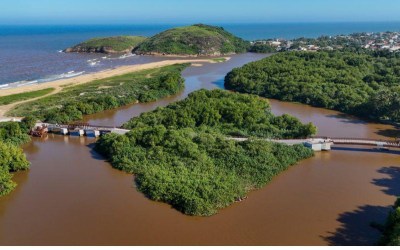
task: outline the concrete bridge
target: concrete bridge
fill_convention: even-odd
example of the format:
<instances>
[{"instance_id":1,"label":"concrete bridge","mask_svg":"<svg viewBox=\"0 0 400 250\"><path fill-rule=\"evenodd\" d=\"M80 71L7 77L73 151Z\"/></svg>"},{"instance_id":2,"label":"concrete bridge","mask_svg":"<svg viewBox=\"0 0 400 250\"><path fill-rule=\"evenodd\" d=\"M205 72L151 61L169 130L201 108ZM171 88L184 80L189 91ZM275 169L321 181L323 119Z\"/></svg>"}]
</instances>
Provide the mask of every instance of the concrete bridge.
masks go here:
<instances>
[{"instance_id":1,"label":"concrete bridge","mask_svg":"<svg viewBox=\"0 0 400 250\"><path fill-rule=\"evenodd\" d=\"M396 148L400 148L400 140L383 140L375 139L355 138L329 138L334 144L341 145L355 145L376 146L381 147Z\"/></svg>"},{"instance_id":2,"label":"concrete bridge","mask_svg":"<svg viewBox=\"0 0 400 250\"><path fill-rule=\"evenodd\" d=\"M58 133L64 135L83 136L85 135L91 137L97 137L103 134L108 133L125 134L130 131L119 127L111 126L97 125L93 125L86 123L59 124L43 123L36 123L35 127L36 131L44 131L43 128L45 128L45 132ZM38 133L32 133L36 135ZM40 133L37 135L41 135Z\"/></svg>"},{"instance_id":3,"label":"concrete bridge","mask_svg":"<svg viewBox=\"0 0 400 250\"><path fill-rule=\"evenodd\" d=\"M379 149L396 148L400 148L400 140L386 140L362 138L350 138L317 136L319 137L315 137L304 139L260 139L273 142L282 143L288 145L302 144L316 151L330 151L332 145L348 145L371 146L376 147ZM46 128L46 132L51 132L66 135L84 136L97 137L106 133L126 134L129 130L114 126L94 125L86 123L59 124L41 123L37 123L35 128ZM242 137L228 137L229 140L242 141L248 140L248 138ZM39 135L34 133L33 133L35 135Z\"/></svg>"},{"instance_id":4,"label":"concrete bridge","mask_svg":"<svg viewBox=\"0 0 400 250\"><path fill-rule=\"evenodd\" d=\"M263 139L272 142L282 143L287 145L291 145L302 144L316 151L327 151L331 150L331 145L348 145L371 146L376 147L379 149L396 148L400 148L400 140L382 140L378 139L356 138L346 138L324 137L311 137L313 138L301 139ZM239 141L245 141L249 138L227 138L229 139Z\"/></svg>"}]
</instances>

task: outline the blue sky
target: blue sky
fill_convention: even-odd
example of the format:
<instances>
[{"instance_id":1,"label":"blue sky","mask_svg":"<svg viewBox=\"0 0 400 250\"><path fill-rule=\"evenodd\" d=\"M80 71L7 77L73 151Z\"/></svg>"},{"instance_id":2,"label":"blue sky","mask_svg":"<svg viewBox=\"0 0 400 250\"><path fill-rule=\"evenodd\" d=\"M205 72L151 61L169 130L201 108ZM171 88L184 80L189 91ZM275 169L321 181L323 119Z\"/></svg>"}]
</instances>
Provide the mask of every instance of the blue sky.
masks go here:
<instances>
[{"instance_id":1,"label":"blue sky","mask_svg":"<svg viewBox=\"0 0 400 250\"><path fill-rule=\"evenodd\" d=\"M0 24L84 24L155 23L193 23L197 22L214 23L238 23L242 22L253 23L288 22L338 22L355 21L359 22L372 21L400 21L400 1L395 0L271 0L146 0L0 0Z\"/></svg>"}]
</instances>

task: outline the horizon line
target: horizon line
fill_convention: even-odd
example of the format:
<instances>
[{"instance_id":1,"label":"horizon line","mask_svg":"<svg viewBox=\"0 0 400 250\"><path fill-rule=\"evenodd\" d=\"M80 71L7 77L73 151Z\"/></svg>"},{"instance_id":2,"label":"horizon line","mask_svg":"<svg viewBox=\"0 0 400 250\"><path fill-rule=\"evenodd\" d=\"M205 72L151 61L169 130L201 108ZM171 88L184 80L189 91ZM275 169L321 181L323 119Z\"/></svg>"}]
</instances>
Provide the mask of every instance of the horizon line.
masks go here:
<instances>
[{"instance_id":1,"label":"horizon line","mask_svg":"<svg viewBox=\"0 0 400 250\"><path fill-rule=\"evenodd\" d=\"M340 21L278 21L256 22L240 22L236 21L230 22L225 21L221 22L216 21L204 22L193 21L193 22L142 22L132 21L133 23L128 22L112 23L84 23L86 22L78 23L58 23L54 24L46 23L38 23L34 24L30 23L19 23L15 24L5 23L0 22L0 26L57 26L61 25L70 26L85 26L83 25L92 26L96 26L94 25L103 26L130 25L130 26L137 25L183 25L204 24L208 24L221 25L226 24L228 25L233 24L238 25L242 24L251 25L251 24L255 25L278 24L320 24L322 23L327 24L331 24L362 23L400 23L400 20L376 21L344 21L338 20Z\"/></svg>"}]
</instances>

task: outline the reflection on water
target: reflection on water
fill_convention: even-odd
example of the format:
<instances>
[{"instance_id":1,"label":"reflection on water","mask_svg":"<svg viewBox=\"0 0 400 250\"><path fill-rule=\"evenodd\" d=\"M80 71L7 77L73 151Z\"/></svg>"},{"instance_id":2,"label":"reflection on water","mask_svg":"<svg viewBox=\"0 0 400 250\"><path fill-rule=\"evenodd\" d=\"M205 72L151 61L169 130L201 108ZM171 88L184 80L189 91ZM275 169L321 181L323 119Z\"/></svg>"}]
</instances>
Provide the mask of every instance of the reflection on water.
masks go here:
<instances>
[{"instance_id":1,"label":"reflection on water","mask_svg":"<svg viewBox=\"0 0 400 250\"><path fill-rule=\"evenodd\" d=\"M364 230L367 228L371 228L371 223L372 219L379 221L385 221L389 212L390 207L378 206L364 205L359 207L353 211L347 212L340 214L338 220L342 225L334 232L330 232L328 237L323 237L330 245L339 246L355 246L376 245L376 241L380 236L379 230Z\"/></svg>"},{"instance_id":2,"label":"reflection on water","mask_svg":"<svg viewBox=\"0 0 400 250\"><path fill-rule=\"evenodd\" d=\"M214 216L205 218L185 216L165 204L151 201L135 189L133 176L114 169L92 149L95 139L50 135L44 140L36 138L23 148L32 164L30 171L15 174L15 179L20 185L11 195L0 198L0 244L5 245L206 245L310 245L373 244L380 234L368 225L372 221L383 222L388 208L399 194L398 177L400 167L398 154L373 151L369 148L354 150L344 150L338 147L334 151L317 153L315 157L305 160L278 176L265 188L252 192L244 202L234 204ZM262 55L245 54L233 57L231 61L219 64L206 64L202 67L191 67L185 70L186 88L181 94L153 103L134 105L88 117L89 122L95 124L120 125L134 116L183 98L196 89L205 88L209 89L221 87L221 80L229 69L258 58ZM351 117L343 117L340 113L298 104L287 103L271 100L272 109L275 114L291 113L305 122L315 122L321 135L385 138L377 132L394 128L387 125L365 123Z\"/></svg>"}]
</instances>

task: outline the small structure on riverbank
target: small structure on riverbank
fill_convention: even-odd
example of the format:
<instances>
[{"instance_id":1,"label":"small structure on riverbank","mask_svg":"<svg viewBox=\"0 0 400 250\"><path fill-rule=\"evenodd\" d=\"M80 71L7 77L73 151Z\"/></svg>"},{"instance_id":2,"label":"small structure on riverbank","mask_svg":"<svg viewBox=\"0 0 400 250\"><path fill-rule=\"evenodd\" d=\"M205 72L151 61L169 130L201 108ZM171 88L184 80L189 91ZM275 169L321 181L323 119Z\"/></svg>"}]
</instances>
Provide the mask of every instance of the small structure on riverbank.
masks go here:
<instances>
[{"instance_id":1,"label":"small structure on riverbank","mask_svg":"<svg viewBox=\"0 0 400 250\"><path fill-rule=\"evenodd\" d=\"M47 136L48 131L48 127L44 125L40 126L36 126L32 129L30 130L29 135L36 137L41 137L41 138L45 136L46 134Z\"/></svg>"}]
</instances>

